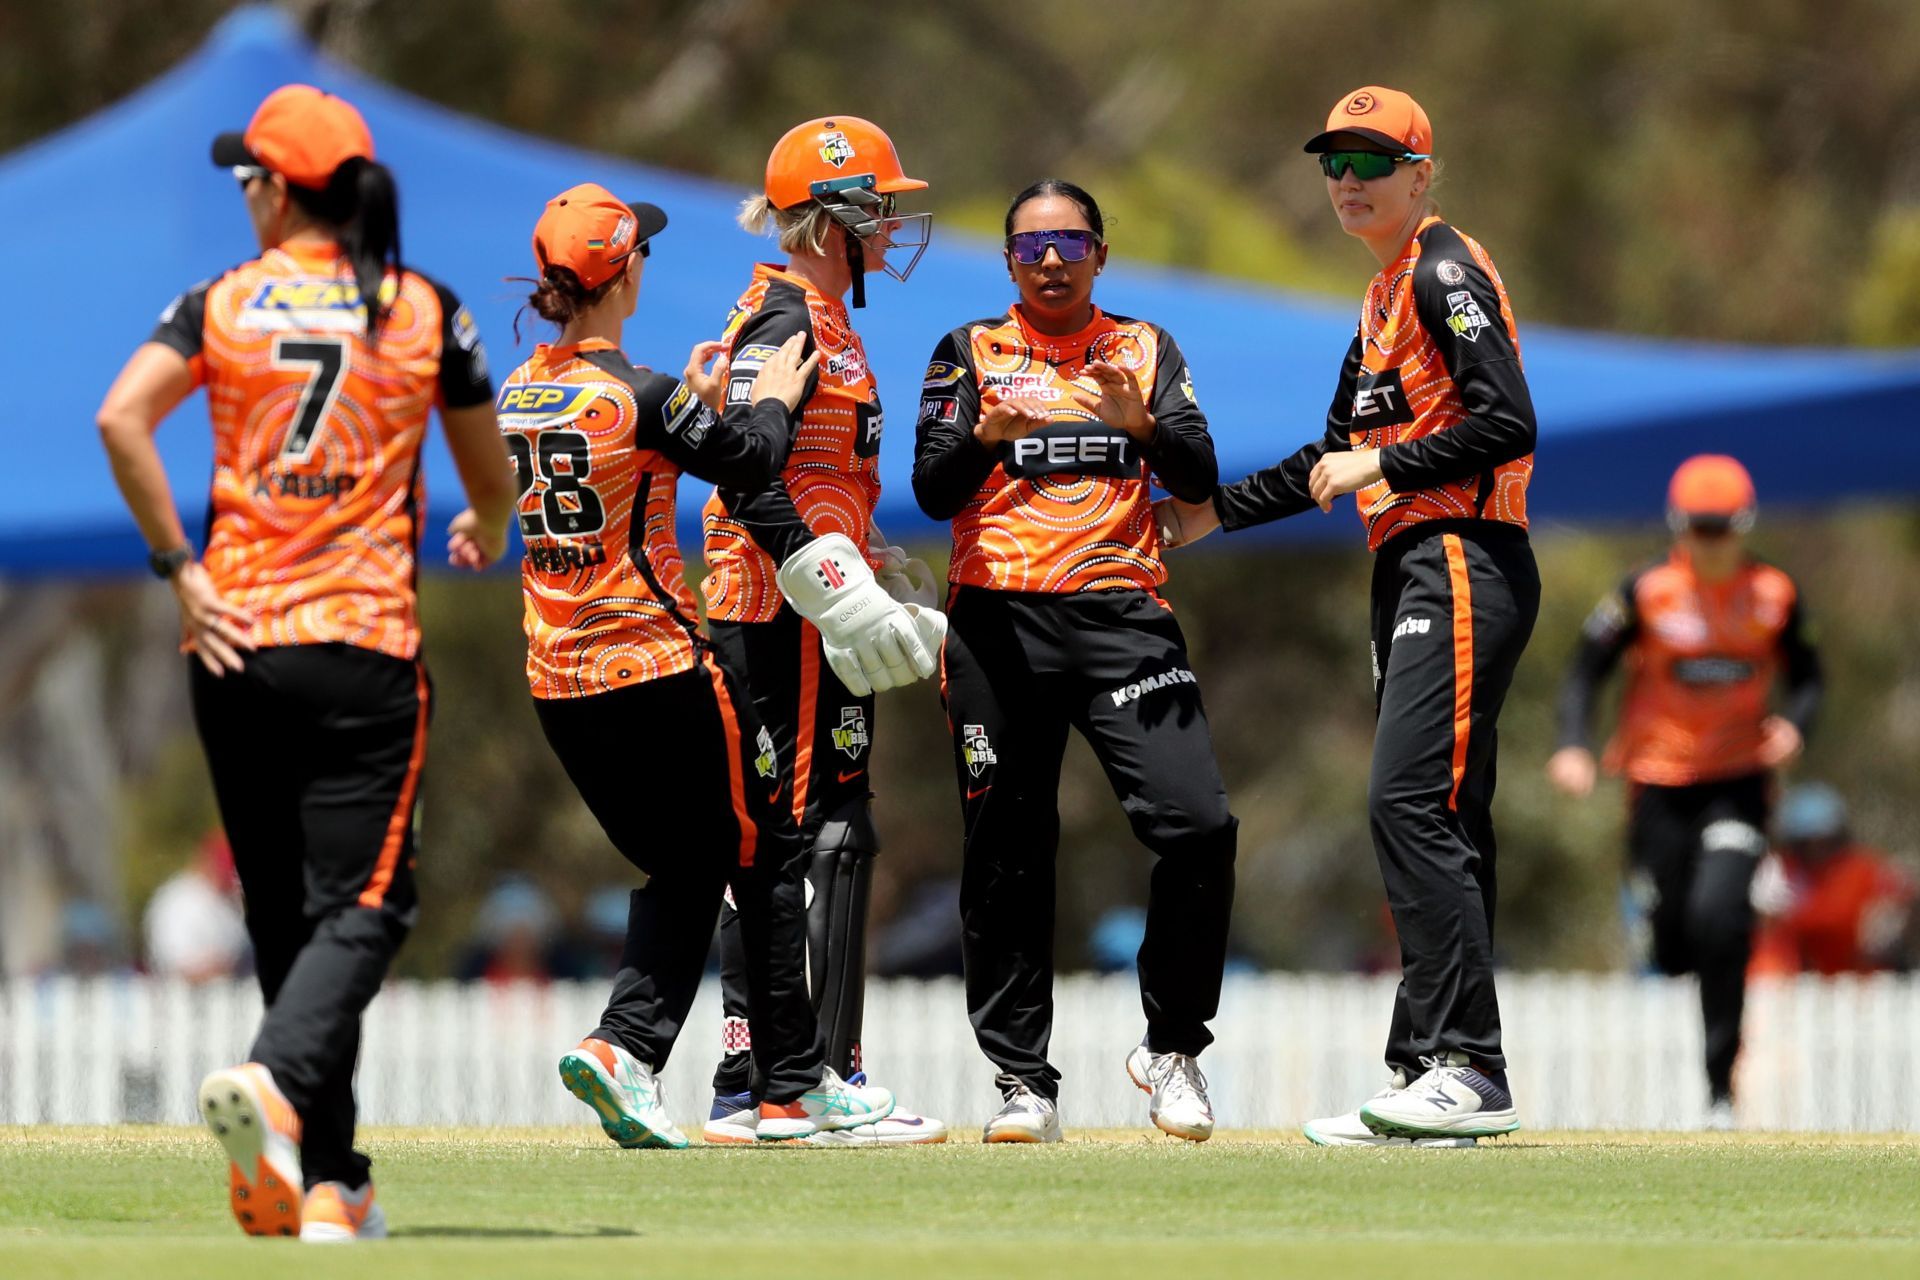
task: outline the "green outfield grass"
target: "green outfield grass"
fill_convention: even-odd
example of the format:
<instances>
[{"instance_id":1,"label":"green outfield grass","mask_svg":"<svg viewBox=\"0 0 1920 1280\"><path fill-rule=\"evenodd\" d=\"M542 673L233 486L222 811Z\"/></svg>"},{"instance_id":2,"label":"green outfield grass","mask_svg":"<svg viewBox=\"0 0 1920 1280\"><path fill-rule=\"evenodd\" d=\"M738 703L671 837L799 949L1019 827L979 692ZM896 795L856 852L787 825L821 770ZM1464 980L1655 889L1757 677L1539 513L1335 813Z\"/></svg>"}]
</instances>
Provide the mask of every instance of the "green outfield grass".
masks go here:
<instances>
[{"instance_id":1,"label":"green outfield grass","mask_svg":"<svg viewBox=\"0 0 1920 1280\"><path fill-rule=\"evenodd\" d=\"M304 1275L513 1277L705 1275L735 1277L1155 1277L1527 1276L1532 1280L1623 1274L1749 1277L1920 1276L1920 1138L1539 1134L1470 1151L1319 1150L1287 1134L1226 1134L1202 1147L1122 1131L1084 1134L1060 1146L835 1150L694 1148L684 1152L619 1152L592 1130L374 1130L366 1139L395 1238L363 1249L324 1249L241 1237L226 1212L224 1170L216 1145L197 1129L0 1129L0 1276L156 1279Z\"/></svg>"}]
</instances>

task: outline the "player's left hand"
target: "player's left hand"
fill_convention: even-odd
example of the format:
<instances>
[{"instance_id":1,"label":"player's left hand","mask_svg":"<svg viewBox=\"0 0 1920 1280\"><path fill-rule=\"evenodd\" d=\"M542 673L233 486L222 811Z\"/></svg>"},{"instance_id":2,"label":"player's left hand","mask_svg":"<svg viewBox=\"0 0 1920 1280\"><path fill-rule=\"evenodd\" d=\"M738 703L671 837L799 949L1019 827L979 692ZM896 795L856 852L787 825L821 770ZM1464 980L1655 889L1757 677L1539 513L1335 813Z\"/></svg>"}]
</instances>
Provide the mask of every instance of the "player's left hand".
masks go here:
<instances>
[{"instance_id":1,"label":"player's left hand","mask_svg":"<svg viewBox=\"0 0 1920 1280\"><path fill-rule=\"evenodd\" d=\"M1383 477L1379 462L1379 448L1353 451L1328 452L1316 463L1309 477L1309 494L1325 513L1330 510L1334 499L1380 481Z\"/></svg>"},{"instance_id":2,"label":"player's left hand","mask_svg":"<svg viewBox=\"0 0 1920 1280\"><path fill-rule=\"evenodd\" d=\"M507 544L506 527L489 528L471 507L454 517L449 526L448 559L452 566L477 572L485 569L497 561L505 552Z\"/></svg>"},{"instance_id":3,"label":"player's left hand","mask_svg":"<svg viewBox=\"0 0 1920 1280\"><path fill-rule=\"evenodd\" d=\"M1785 717L1774 715L1766 718L1762 723L1762 739L1759 749L1759 759L1761 764L1769 768L1780 767L1790 762L1800 754L1803 746L1803 738L1796 726Z\"/></svg>"},{"instance_id":4,"label":"player's left hand","mask_svg":"<svg viewBox=\"0 0 1920 1280\"><path fill-rule=\"evenodd\" d=\"M683 372L683 380L696 396L717 413L724 411L724 400L730 365L725 342L709 340L698 343L691 350L688 362ZM713 366L711 372L706 371L710 361Z\"/></svg>"},{"instance_id":5,"label":"player's left hand","mask_svg":"<svg viewBox=\"0 0 1920 1280\"><path fill-rule=\"evenodd\" d=\"M1094 361L1086 365L1084 373L1099 385L1099 395L1075 389L1073 399L1083 409L1093 412L1102 422L1141 443L1150 441L1157 429L1157 422L1148 410L1139 383L1133 372L1107 361Z\"/></svg>"}]
</instances>

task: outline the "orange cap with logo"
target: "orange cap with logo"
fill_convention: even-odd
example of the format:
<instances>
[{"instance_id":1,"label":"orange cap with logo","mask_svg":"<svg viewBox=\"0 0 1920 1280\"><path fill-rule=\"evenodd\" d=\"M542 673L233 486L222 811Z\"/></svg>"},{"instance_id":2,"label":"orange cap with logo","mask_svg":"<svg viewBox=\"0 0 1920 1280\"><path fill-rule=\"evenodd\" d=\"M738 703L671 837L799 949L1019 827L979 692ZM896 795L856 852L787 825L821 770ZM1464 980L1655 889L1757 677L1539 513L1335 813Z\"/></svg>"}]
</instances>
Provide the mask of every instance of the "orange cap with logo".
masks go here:
<instances>
[{"instance_id":1,"label":"orange cap with logo","mask_svg":"<svg viewBox=\"0 0 1920 1280\"><path fill-rule=\"evenodd\" d=\"M1668 503L1670 512L1678 523L1720 522L1737 529L1750 527L1757 501L1755 489L1749 473L1739 461L1727 455L1698 455L1687 460L1676 470L1669 487Z\"/></svg>"},{"instance_id":2,"label":"orange cap with logo","mask_svg":"<svg viewBox=\"0 0 1920 1280\"><path fill-rule=\"evenodd\" d=\"M323 191L340 165L352 158L375 159L374 143L361 113L345 100L308 85L294 84L275 89L258 107L244 133L230 131L216 137L211 147L213 163L222 167L256 165L282 175L291 184Z\"/></svg>"},{"instance_id":3,"label":"orange cap with logo","mask_svg":"<svg viewBox=\"0 0 1920 1280\"><path fill-rule=\"evenodd\" d=\"M1332 139L1340 133L1356 134L1393 151L1426 157L1434 154L1432 126L1424 109L1407 93L1370 84L1345 95L1330 111L1324 131L1308 141L1303 149L1310 154L1335 150Z\"/></svg>"},{"instance_id":4,"label":"orange cap with logo","mask_svg":"<svg viewBox=\"0 0 1920 1280\"><path fill-rule=\"evenodd\" d=\"M542 273L550 265L564 266L572 270L584 288L593 289L613 278L637 248L645 256L645 243L667 225L666 213L650 203L621 201L597 183L579 184L548 201L531 237L534 255Z\"/></svg>"},{"instance_id":5,"label":"orange cap with logo","mask_svg":"<svg viewBox=\"0 0 1920 1280\"><path fill-rule=\"evenodd\" d=\"M927 188L927 182L905 176L894 145L886 133L872 122L855 116L832 116L811 120L789 130L776 144L768 159L764 192L775 208L792 209L813 197L859 187L883 193L902 192Z\"/></svg>"}]
</instances>

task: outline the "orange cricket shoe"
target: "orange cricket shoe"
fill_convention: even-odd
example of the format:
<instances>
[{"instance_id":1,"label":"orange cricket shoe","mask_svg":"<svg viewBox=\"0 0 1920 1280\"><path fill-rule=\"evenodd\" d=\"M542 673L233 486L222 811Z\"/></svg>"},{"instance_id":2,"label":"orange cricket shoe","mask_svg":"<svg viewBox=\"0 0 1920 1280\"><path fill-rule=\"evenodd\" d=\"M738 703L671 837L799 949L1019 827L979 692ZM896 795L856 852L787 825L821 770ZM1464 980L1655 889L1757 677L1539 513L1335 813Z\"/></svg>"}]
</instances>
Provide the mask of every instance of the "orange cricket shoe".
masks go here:
<instances>
[{"instance_id":1,"label":"orange cricket shoe","mask_svg":"<svg viewBox=\"0 0 1920 1280\"><path fill-rule=\"evenodd\" d=\"M237 1222L249 1235L294 1237L301 1234L303 1187L300 1152L301 1121L264 1066L251 1062L213 1072L202 1081L198 1095L202 1116L230 1159L230 1204Z\"/></svg>"},{"instance_id":2,"label":"orange cricket shoe","mask_svg":"<svg viewBox=\"0 0 1920 1280\"><path fill-rule=\"evenodd\" d=\"M375 1197L373 1184L370 1179L357 1193L348 1191L343 1183L330 1181L317 1184L306 1193L300 1239L311 1243L345 1243L386 1238L387 1229L385 1216Z\"/></svg>"}]
</instances>

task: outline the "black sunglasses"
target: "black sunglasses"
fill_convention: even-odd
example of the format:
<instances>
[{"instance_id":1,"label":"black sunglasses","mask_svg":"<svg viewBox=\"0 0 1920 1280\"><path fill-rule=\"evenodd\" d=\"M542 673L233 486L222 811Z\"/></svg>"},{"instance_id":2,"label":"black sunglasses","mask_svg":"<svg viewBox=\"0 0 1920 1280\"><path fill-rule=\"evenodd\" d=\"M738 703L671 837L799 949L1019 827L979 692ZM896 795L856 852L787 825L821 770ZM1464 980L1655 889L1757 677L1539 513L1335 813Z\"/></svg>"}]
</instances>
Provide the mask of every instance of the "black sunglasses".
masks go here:
<instances>
[{"instance_id":1,"label":"black sunglasses","mask_svg":"<svg viewBox=\"0 0 1920 1280\"><path fill-rule=\"evenodd\" d=\"M1036 265L1044 259L1049 245L1055 249L1063 263L1077 263L1086 259L1099 241L1091 230L1075 229L1049 229L1014 233L1007 238L1006 245L1008 251L1015 261L1023 265Z\"/></svg>"},{"instance_id":2,"label":"black sunglasses","mask_svg":"<svg viewBox=\"0 0 1920 1280\"><path fill-rule=\"evenodd\" d=\"M1359 180L1369 181L1384 177L1391 173L1395 165L1429 159L1430 155L1410 153L1392 154L1370 151L1337 151L1324 153L1319 156L1319 163L1324 175L1331 179L1337 179L1350 169Z\"/></svg>"}]
</instances>

